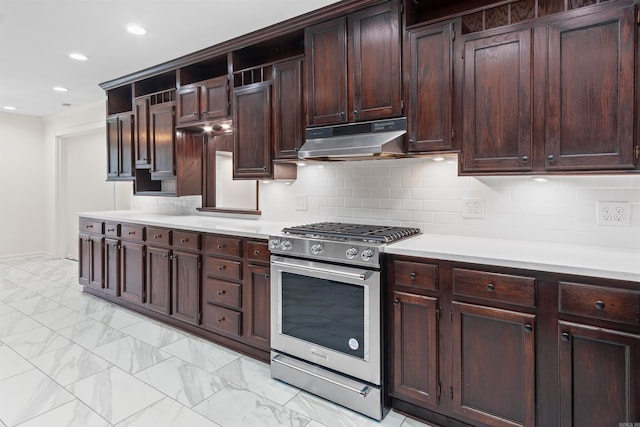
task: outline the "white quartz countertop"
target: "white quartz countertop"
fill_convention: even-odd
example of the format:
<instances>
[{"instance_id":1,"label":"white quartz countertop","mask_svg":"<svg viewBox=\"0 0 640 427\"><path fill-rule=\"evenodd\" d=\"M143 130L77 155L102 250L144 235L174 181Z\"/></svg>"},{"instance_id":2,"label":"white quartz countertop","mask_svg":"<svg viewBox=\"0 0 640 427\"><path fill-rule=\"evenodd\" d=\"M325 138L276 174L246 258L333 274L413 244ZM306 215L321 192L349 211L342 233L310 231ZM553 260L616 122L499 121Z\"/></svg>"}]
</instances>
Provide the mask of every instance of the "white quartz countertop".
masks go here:
<instances>
[{"instance_id":1,"label":"white quartz countertop","mask_svg":"<svg viewBox=\"0 0 640 427\"><path fill-rule=\"evenodd\" d=\"M383 249L384 253L516 268L623 280L640 281L640 251L629 251L583 246L538 242L431 234L426 233L388 245ZM195 231L264 239L271 235L278 235L284 227L295 225L290 222L270 221L259 219L240 219L201 215L166 215L126 210L128 211L111 211L81 212L78 216L104 220L133 223Z\"/></svg>"},{"instance_id":2,"label":"white quartz countertop","mask_svg":"<svg viewBox=\"0 0 640 427\"><path fill-rule=\"evenodd\" d=\"M173 228L193 231L266 239L272 234L279 234L282 228L293 225L287 222L269 221L258 219L242 219L219 217L203 215L165 215L139 211L129 210L125 211L105 211L83 212L77 213L80 217L100 219L107 221L115 221L153 226Z\"/></svg>"},{"instance_id":3,"label":"white quartz countertop","mask_svg":"<svg viewBox=\"0 0 640 427\"><path fill-rule=\"evenodd\" d=\"M583 246L536 242L433 234L424 234L385 246L385 253L447 260L542 271L623 280L640 281L640 252L629 251Z\"/></svg>"}]
</instances>

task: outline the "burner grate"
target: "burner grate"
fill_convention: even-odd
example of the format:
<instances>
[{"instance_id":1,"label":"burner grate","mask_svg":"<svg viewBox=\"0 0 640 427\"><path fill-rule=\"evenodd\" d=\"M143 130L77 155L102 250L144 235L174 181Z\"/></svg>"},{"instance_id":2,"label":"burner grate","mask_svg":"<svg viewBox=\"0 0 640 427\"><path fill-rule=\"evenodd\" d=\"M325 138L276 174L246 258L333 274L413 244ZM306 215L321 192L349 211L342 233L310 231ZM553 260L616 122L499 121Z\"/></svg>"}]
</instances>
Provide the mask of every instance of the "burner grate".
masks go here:
<instances>
[{"instance_id":1,"label":"burner grate","mask_svg":"<svg viewBox=\"0 0 640 427\"><path fill-rule=\"evenodd\" d=\"M320 237L346 240L367 241L383 243L390 243L420 233L418 228L390 226L384 226L327 222L320 222L311 224L289 227L282 229L284 233L310 237Z\"/></svg>"}]
</instances>

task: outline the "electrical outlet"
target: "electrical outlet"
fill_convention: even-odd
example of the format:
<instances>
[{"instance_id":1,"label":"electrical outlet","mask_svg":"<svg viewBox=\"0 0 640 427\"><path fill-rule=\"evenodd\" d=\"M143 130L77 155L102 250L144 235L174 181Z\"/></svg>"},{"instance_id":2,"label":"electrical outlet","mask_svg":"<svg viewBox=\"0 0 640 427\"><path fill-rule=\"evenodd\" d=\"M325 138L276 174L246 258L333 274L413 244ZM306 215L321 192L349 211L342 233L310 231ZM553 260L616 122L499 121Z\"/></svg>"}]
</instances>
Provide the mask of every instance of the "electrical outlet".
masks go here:
<instances>
[{"instance_id":1,"label":"electrical outlet","mask_svg":"<svg viewBox=\"0 0 640 427\"><path fill-rule=\"evenodd\" d=\"M297 195L296 198L296 210L299 211L307 211L308 209L308 199L307 195Z\"/></svg>"},{"instance_id":2,"label":"electrical outlet","mask_svg":"<svg viewBox=\"0 0 640 427\"><path fill-rule=\"evenodd\" d=\"M627 202L597 202L597 224L604 226L630 226L630 204Z\"/></svg>"},{"instance_id":3,"label":"electrical outlet","mask_svg":"<svg viewBox=\"0 0 640 427\"><path fill-rule=\"evenodd\" d=\"M463 199L463 206L462 217L465 218L481 219L484 218L484 199Z\"/></svg>"}]
</instances>

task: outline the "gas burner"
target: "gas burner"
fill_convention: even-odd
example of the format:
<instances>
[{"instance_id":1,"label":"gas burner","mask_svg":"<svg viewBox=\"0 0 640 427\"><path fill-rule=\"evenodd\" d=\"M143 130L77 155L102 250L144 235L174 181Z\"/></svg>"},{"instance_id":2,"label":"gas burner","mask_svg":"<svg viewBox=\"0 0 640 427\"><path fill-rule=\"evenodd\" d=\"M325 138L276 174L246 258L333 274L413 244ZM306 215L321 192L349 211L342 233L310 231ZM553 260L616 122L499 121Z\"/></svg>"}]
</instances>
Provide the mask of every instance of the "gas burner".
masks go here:
<instances>
[{"instance_id":1,"label":"gas burner","mask_svg":"<svg viewBox=\"0 0 640 427\"><path fill-rule=\"evenodd\" d=\"M354 224L330 222L320 222L311 224L289 227L282 229L283 233L311 238L326 238L342 240L382 243L390 243L420 233L419 228Z\"/></svg>"}]
</instances>

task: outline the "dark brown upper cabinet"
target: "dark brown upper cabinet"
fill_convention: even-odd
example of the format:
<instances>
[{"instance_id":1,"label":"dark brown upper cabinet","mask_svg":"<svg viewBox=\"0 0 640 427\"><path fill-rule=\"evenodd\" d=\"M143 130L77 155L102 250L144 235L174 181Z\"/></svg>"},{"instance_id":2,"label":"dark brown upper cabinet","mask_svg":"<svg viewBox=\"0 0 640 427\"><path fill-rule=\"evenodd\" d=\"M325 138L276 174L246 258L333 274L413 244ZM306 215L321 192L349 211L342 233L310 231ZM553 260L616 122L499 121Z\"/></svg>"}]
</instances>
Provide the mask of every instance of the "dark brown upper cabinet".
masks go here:
<instances>
[{"instance_id":1,"label":"dark brown upper cabinet","mask_svg":"<svg viewBox=\"0 0 640 427\"><path fill-rule=\"evenodd\" d=\"M210 79L205 81L180 87L177 91L177 123L180 124L210 120L229 116L229 80L227 75Z\"/></svg>"},{"instance_id":2,"label":"dark brown upper cabinet","mask_svg":"<svg viewBox=\"0 0 640 427\"><path fill-rule=\"evenodd\" d=\"M526 28L504 32L500 32L487 35L483 32L475 33L465 37L461 43L462 51L460 76L462 80L462 152L460 159L462 172L504 171L530 171L532 167L532 157L533 139L532 117L533 99L532 94L533 80L532 29Z\"/></svg>"},{"instance_id":3,"label":"dark brown upper cabinet","mask_svg":"<svg viewBox=\"0 0 640 427\"><path fill-rule=\"evenodd\" d=\"M272 145L271 91L272 87L270 81L250 84L234 90L233 99L234 106L233 111L233 135L234 139L233 156L234 165L233 170L234 179L252 179L269 178L272 173L271 151Z\"/></svg>"},{"instance_id":4,"label":"dark brown upper cabinet","mask_svg":"<svg viewBox=\"0 0 640 427\"><path fill-rule=\"evenodd\" d=\"M396 0L384 4L367 8L349 15L305 28L305 51L308 64L306 68L307 112L307 126L314 126L335 124L398 116L402 114L401 97L399 4Z\"/></svg>"},{"instance_id":5,"label":"dark brown upper cabinet","mask_svg":"<svg viewBox=\"0 0 640 427\"><path fill-rule=\"evenodd\" d=\"M634 135L635 99L637 40L636 6L628 5L624 7L608 7L597 13L566 19L550 24L548 28L548 80L546 98L545 169L549 171L565 170L634 169Z\"/></svg>"},{"instance_id":6,"label":"dark brown upper cabinet","mask_svg":"<svg viewBox=\"0 0 640 427\"><path fill-rule=\"evenodd\" d=\"M134 119L132 114L129 112L108 117L106 122L107 144L107 181L122 180L134 180L134 154L133 150L134 130Z\"/></svg>"},{"instance_id":7,"label":"dark brown upper cabinet","mask_svg":"<svg viewBox=\"0 0 640 427\"><path fill-rule=\"evenodd\" d=\"M146 169L150 168L151 159L150 152L149 127L149 98L143 98L135 99L134 104L135 126L135 153L136 157L135 164L136 168L141 168Z\"/></svg>"},{"instance_id":8,"label":"dark brown upper cabinet","mask_svg":"<svg viewBox=\"0 0 640 427\"><path fill-rule=\"evenodd\" d=\"M150 130L150 144L152 151L151 174L151 179L165 179L175 177L175 102L167 102L158 104L152 105L149 112Z\"/></svg>"},{"instance_id":9,"label":"dark brown upper cabinet","mask_svg":"<svg viewBox=\"0 0 640 427\"><path fill-rule=\"evenodd\" d=\"M273 69L273 120L274 126L273 133L274 159L297 159L297 152L304 142L305 134L304 94L302 81L303 77L303 57L274 64Z\"/></svg>"},{"instance_id":10,"label":"dark brown upper cabinet","mask_svg":"<svg viewBox=\"0 0 640 427\"><path fill-rule=\"evenodd\" d=\"M418 152L448 150L452 148L452 140L454 136L453 119L453 69L452 58L454 22L444 22L408 31L404 53L405 97L407 101L408 135L408 152Z\"/></svg>"}]
</instances>

